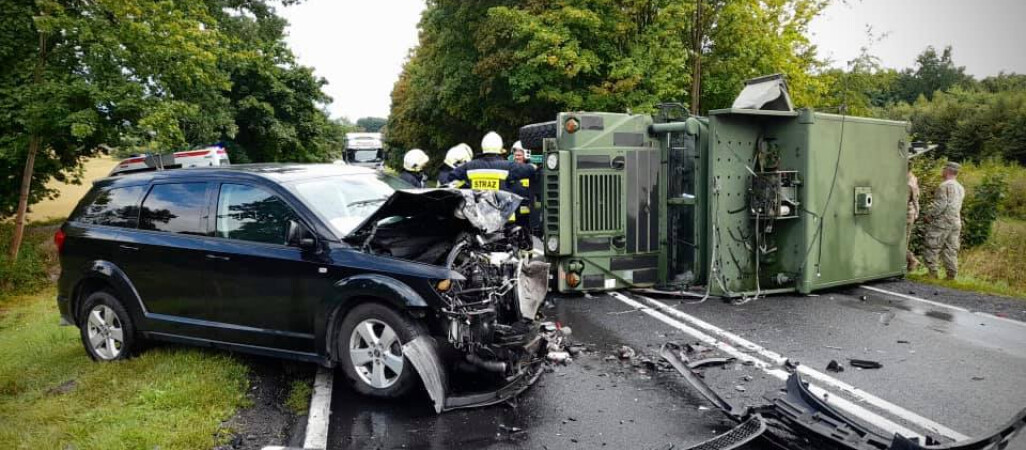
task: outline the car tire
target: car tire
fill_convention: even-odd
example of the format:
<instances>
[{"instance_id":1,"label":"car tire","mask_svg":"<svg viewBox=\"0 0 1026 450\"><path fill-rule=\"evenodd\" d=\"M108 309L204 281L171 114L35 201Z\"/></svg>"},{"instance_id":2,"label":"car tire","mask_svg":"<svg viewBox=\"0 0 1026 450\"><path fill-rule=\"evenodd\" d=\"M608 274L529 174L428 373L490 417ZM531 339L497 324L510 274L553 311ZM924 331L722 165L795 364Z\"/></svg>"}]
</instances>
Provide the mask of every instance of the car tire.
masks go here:
<instances>
[{"instance_id":1,"label":"car tire","mask_svg":"<svg viewBox=\"0 0 1026 450\"><path fill-rule=\"evenodd\" d=\"M80 330L80 336L87 353L94 361L113 361L125 359L132 355L138 340L135 333L134 323L122 304L115 295L107 291L101 290L90 294L85 300L80 310L78 321Z\"/></svg>"},{"instance_id":2,"label":"car tire","mask_svg":"<svg viewBox=\"0 0 1026 450\"><path fill-rule=\"evenodd\" d=\"M363 303L353 308L342 322L338 336L339 362L355 391L366 395L381 398L398 398L408 393L419 381L414 367L402 354L402 345L409 342L425 333L422 326L393 309L378 303Z\"/></svg>"},{"instance_id":3,"label":"car tire","mask_svg":"<svg viewBox=\"0 0 1026 450\"><path fill-rule=\"evenodd\" d=\"M557 138L557 124L555 120L549 122L545 122L527 125L520 128L519 133L519 139L523 147L534 152L539 152L543 150L543 140L549 138Z\"/></svg>"}]
</instances>

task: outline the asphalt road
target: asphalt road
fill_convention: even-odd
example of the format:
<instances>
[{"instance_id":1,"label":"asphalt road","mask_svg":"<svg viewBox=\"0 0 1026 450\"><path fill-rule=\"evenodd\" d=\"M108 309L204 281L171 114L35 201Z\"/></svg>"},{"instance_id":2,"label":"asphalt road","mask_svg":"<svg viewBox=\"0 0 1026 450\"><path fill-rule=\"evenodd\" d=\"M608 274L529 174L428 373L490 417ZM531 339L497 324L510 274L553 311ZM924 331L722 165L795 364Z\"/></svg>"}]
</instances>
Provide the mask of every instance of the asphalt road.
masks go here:
<instances>
[{"instance_id":1,"label":"asphalt road","mask_svg":"<svg viewBox=\"0 0 1026 450\"><path fill-rule=\"evenodd\" d=\"M553 299L556 306L545 313L573 328L573 340L587 349L568 366L557 366L514 404L435 415L425 394L394 402L373 401L352 393L343 377L336 377L329 433L329 448L583 448L682 449L729 429L731 424L686 385L678 374L664 370L656 355L663 342L693 343L705 338L721 346L708 356L735 354L774 364L774 356L790 359L825 378L805 378L859 411L855 418L887 429L891 426L940 438L981 434L1003 423L1026 404L1026 324L908 299L858 287L811 296L773 296L738 306L711 299L699 305L631 293ZM756 365L734 364L705 370L705 381L735 405L766 403L763 396L778 392L784 383ZM1007 299L963 295L950 297L953 305L973 311L1019 311L1026 309ZM926 298L930 288L909 283L876 285L907 296L912 291ZM849 358L877 360L883 368L860 371L848 365ZM639 355L632 359L619 359L619 349L626 344ZM824 370L832 359L846 368L838 374ZM1010 449L1026 449L1026 437L1020 436ZM945 302L945 295L929 295L931 302Z\"/></svg>"}]
</instances>

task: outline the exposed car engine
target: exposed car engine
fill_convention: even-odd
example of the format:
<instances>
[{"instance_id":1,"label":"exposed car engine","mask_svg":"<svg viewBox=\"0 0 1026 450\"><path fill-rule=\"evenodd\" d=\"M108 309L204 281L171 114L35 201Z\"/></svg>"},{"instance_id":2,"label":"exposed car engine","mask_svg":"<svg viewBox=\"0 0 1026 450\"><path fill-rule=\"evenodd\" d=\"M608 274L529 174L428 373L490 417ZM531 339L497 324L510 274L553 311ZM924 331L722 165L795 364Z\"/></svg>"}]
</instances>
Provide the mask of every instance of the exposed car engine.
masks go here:
<instances>
[{"instance_id":1,"label":"exposed car engine","mask_svg":"<svg viewBox=\"0 0 1026 450\"><path fill-rule=\"evenodd\" d=\"M528 232L507 221L520 203L520 198L507 192L440 189L426 192L398 192L347 239L368 252L442 266L462 276L452 278L435 289L445 304L437 312L448 344L463 354L463 365L497 375L508 380L522 375L528 367L543 359L545 346L540 331L538 309L546 295L549 264L539 260L533 260Z\"/></svg>"}]
</instances>

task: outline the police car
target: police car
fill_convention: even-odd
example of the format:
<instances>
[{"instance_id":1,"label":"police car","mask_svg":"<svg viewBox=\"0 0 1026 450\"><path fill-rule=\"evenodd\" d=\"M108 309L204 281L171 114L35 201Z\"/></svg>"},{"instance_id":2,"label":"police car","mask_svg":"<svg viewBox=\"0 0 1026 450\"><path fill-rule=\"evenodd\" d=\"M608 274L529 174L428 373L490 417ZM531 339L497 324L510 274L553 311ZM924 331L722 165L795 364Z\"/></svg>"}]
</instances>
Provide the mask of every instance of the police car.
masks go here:
<instances>
[{"instance_id":1,"label":"police car","mask_svg":"<svg viewBox=\"0 0 1026 450\"><path fill-rule=\"evenodd\" d=\"M203 148L167 154L144 154L134 155L122 161L113 168L109 175L114 176L140 172L180 168L228 166L230 162L228 155L223 146L216 145Z\"/></svg>"}]
</instances>

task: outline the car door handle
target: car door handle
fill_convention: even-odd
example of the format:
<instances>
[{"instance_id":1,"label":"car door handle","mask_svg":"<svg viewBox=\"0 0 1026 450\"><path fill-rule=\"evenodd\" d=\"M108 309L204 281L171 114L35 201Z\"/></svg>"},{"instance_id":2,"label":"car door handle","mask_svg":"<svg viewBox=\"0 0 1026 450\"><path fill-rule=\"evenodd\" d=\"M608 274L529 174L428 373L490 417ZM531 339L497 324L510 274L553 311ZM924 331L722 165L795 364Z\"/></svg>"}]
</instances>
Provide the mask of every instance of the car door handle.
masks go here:
<instances>
[{"instance_id":1,"label":"car door handle","mask_svg":"<svg viewBox=\"0 0 1026 450\"><path fill-rule=\"evenodd\" d=\"M231 257L210 254L206 254L205 257L209 260L225 261L229 261Z\"/></svg>"},{"instance_id":2,"label":"car door handle","mask_svg":"<svg viewBox=\"0 0 1026 450\"><path fill-rule=\"evenodd\" d=\"M131 251L138 251L139 247L123 244L119 245L120 250Z\"/></svg>"}]
</instances>

